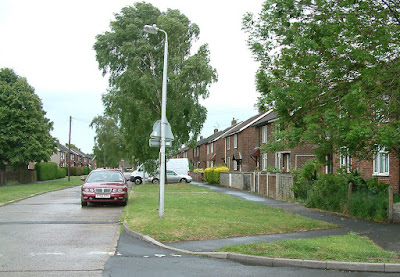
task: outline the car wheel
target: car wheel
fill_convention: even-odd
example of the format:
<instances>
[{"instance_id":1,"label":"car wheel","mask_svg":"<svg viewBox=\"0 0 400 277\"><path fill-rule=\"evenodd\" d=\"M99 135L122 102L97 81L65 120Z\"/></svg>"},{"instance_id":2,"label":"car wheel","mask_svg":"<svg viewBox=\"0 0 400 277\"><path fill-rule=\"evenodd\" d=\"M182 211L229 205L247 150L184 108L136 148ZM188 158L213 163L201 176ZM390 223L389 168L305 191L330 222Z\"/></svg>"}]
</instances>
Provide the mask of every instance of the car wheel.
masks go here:
<instances>
[{"instance_id":1,"label":"car wheel","mask_svg":"<svg viewBox=\"0 0 400 277\"><path fill-rule=\"evenodd\" d=\"M183 179L180 179L180 183L187 183L187 180L185 178L181 178Z\"/></svg>"},{"instance_id":2,"label":"car wheel","mask_svg":"<svg viewBox=\"0 0 400 277\"><path fill-rule=\"evenodd\" d=\"M83 201L83 199L81 199L81 206L84 207L88 205L88 202Z\"/></svg>"},{"instance_id":3,"label":"car wheel","mask_svg":"<svg viewBox=\"0 0 400 277\"><path fill-rule=\"evenodd\" d=\"M135 178L134 182L135 182L136 185L138 185L142 184L142 179L140 178Z\"/></svg>"},{"instance_id":4,"label":"car wheel","mask_svg":"<svg viewBox=\"0 0 400 277\"><path fill-rule=\"evenodd\" d=\"M121 206L126 206L127 204L127 197L122 203L121 201Z\"/></svg>"},{"instance_id":5,"label":"car wheel","mask_svg":"<svg viewBox=\"0 0 400 277\"><path fill-rule=\"evenodd\" d=\"M159 180L155 178L155 179L152 180L152 183L155 184L159 184Z\"/></svg>"}]
</instances>

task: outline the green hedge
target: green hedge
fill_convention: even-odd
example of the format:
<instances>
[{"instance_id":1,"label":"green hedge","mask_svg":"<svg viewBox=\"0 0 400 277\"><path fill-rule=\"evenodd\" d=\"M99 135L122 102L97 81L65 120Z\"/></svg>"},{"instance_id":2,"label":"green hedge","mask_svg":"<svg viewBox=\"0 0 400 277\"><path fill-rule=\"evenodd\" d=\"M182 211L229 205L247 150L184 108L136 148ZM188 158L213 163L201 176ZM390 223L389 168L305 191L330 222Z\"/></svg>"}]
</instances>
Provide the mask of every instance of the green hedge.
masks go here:
<instances>
[{"instance_id":1,"label":"green hedge","mask_svg":"<svg viewBox=\"0 0 400 277\"><path fill-rule=\"evenodd\" d=\"M39 162L41 163L36 163L35 168L36 173L37 171L37 179L40 181L56 179L58 174L58 167L56 163L52 162Z\"/></svg>"},{"instance_id":2,"label":"green hedge","mask_svg":"<svg viewBox=\"0 0 400 277\"><path fill-rule=\"evenodd\" d=\"M223 166L217 166L210 168L206 168L204 172L204 176L207 183L208 182L210 184L219 184L220 180L220 172L226 172L230 170L227 167Z\"/></svg>"},{"instance_id":3,"label":"green hedge","mask_svg":"<svg viewBox=\"0 0 400 277\"><path fill-rule=\"evenodd\" d=\"M90 172L91 171L89 167L70 167L70 176L77 176L88 175ZM66 171L66 176L68 173L68 167L67 167L62 168Z\"/></svg>"},{"instance_id":4,"label":"green hedge","mask_svg":"<svg viewBox=\"0 0 400 277\"><path fill-rule=\"evenodd\" d=\"M58 179L63 178L65 178L67 174L66 170L64 169L66 168L59 168L57 172L57 177Z\"/></svg>"}]
</instances>

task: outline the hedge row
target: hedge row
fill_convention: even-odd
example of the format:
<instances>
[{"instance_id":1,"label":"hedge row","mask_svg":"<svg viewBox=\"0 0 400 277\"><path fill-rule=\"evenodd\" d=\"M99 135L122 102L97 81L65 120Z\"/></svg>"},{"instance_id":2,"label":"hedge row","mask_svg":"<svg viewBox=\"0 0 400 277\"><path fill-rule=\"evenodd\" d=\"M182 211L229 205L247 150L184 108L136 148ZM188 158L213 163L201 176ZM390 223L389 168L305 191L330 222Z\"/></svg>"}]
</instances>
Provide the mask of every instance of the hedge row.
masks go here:
<instances>
[{"instance_id":1,"label":"hedge row","mask_svg":"<svg viewBox=\"0 0 400 277\"><path fill-rule=\"evenodd\" d=\"M41 163L36 163L35 168L36 173L37 171L37 180L40 181L64 178L67 176L68 168L58 168L58 165L54 162L39 162ZM88 167L71 167L70 170L70 175L73 176L78 176L85 175L89 174L90 170Z\"/></svg>"},{"instance_id":2,"label":"hedge row","mask_svg":"<svg viewBox=\"0 0 400 277\"><path fill-rule=\"evenodd\" d=\"M88 175L90 172L91 171L89 167L70 167L70 176L75 176ZM66 167L62 169L65 169L67 173L68 171L68 167Z\"/></svg>"},{"instance_id":3,"label":"hedge row","mask_svg":"<svg viewBox=\"0 0 400 277\"><path fill-rule=\"evenodd\" d=\"M65 170L58 168L57 164L53 162L43 162L39 163L36 163L35 168L36 173L37 171L37 180L42 181L46 180L50 180L60 178L64 178L66 175Z\"/></svg>"}]
</instances>

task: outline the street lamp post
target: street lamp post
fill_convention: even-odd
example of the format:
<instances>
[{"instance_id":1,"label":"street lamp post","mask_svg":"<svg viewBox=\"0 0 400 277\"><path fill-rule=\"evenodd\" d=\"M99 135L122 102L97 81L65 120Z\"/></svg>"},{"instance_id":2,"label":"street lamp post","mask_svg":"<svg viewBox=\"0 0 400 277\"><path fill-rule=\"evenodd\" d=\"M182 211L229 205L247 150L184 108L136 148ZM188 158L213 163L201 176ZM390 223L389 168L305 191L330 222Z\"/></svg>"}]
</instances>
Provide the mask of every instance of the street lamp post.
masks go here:
<instances>
[{"instance_id":1,"label":"street lamp post","mask_svg":"<svg viewBox=\"0 0 400 277\"><path fill-rule=\"evenodd\" d=\"M164 199L165 177L165 166L166 162L165 155L165 127L167 123L166 117L166 113L167 79L167 70L168 48L168 38L167 34L164 30L160 29L154 24L153 26L145 25L143 29L146 32L152 34L156 34L159 30L165 34L164 49L164 62L163 73L162 96L161 119L161 125L160 154L161 158L160 165L160 179L159 200L159 218L162 219L164 218Z\"/></svg>"}]
</instances>

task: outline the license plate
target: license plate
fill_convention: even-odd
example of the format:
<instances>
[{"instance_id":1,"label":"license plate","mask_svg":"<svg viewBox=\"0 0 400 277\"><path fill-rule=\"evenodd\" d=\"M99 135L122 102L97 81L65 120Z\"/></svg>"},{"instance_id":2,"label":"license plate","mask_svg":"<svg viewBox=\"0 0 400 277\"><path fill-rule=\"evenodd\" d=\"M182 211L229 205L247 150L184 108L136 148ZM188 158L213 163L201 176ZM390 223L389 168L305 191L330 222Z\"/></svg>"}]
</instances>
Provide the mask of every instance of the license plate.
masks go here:
<instances>
[{"instance_id":1,"label":"license plate","mask_svg":"<svg viewBox=\"0 0 400 277\"><path fill-rule=\"evenodd\" d=\"M111 195L109 194L96 194L96 198L111 198Z\"/></svg>"}]
</instances>

